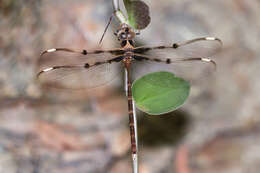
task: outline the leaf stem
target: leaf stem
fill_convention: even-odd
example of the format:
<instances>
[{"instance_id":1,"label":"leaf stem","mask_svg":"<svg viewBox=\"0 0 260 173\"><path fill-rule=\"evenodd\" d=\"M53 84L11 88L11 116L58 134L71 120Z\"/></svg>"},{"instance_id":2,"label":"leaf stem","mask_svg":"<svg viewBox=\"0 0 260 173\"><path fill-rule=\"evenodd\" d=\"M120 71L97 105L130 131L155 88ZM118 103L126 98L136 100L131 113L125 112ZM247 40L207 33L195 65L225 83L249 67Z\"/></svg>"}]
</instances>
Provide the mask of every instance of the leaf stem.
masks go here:
<instances>
[{"instance_id":1,"label":"leaf stem","mask_svg":"<svg viewBox=\"0 0 260 173\"><path fill-rule=\"evenodd\" d=\"M119 4L119 0L112 0L113 4L112 2L114 10L114 14L119 21L120 23L124 23L129 24L128 20L127 19L124 15L120 9Z\"/></svg>"}]
</instances>

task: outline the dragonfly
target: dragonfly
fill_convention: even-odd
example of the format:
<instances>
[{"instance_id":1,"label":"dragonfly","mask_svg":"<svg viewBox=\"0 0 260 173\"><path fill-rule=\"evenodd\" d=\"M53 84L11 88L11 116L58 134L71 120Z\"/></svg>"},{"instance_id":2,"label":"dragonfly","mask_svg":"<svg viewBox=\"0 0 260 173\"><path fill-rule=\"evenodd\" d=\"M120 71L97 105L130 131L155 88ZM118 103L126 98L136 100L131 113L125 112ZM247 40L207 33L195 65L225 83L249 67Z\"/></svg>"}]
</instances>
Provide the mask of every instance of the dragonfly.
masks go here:
<instances>
[{"instance_id":1,"label":"dragonfly","mask_svg":"<svg viewBox=\"0 0 260 173\"><path fill-rule=\"evenodd\" d=\"M133 111L132 84L131 75L135 73L132 69L133 66L139 66L141 70L147 73L153 70L158 70L158 68L149 68L154 65L161 67L159 70L166 70L168 69L181 77L187 78L192 81L194 76L193 72L195 68L197 68L205 73L205 69L216 69L216 62L209 57L217 53L222 46L222 43L220 39L213 37L202 37L182 42L174 43L168 45L152 46L143 46L135 47L134 39L136 35L136 33L132 27L125 23L119 25L119 27L114 34L117 38L121 46L120 48L104 50L76 50L68 48L55 48L46 50L42 52L39 61L39 70L37 74L38 80L44 84L51 86L66 88L75 88L79 89L84 88L94 88L98 86L102 86L111 81L120 73L117 69L124 68L126 72L127 81L126 85L128 102L128 109L130 133L131 145L132 154L136 154L137 150L135 134ZM189 71L185 72L181 69L187 69L188 66ZM196 66L201 64L203 66Z\"/></svg>"}]
</instances>

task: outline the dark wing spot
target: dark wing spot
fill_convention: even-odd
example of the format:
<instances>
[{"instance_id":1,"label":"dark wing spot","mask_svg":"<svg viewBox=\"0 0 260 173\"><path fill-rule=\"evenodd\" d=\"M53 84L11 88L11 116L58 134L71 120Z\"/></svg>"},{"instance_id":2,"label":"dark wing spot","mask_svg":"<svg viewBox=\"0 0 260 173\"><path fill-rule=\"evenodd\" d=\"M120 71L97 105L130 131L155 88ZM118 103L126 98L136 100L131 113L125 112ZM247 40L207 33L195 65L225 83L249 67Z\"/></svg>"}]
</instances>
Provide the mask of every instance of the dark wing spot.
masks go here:
<instances>
[{"instance_id":1,"label":"dark wing spot","mask_svg":"<svg viewBox=\"0 0 260 173\"><path fill-rule=\"evenodd\" d=\"M97 62L93 65L99 65L103 64L103 62Z\"/></svg>"},{"instance_id":2,"label":"dark wing spot","mask_svg":"<svg viewBox=\"0 0 260 173\"><path fill-rule=\"evenodd\" d=\"M119 55L124 54L124 50L112 50L108 52L114 55Z\"/></svg>"},{"instance_id":3,"label":"dark wing spot","mask_svg":"<svg viewBox=\"0 0 260 173\"><path fill-rule=\"evenodd\" d=\"M138 61L146 60L150 60L148 58L140 56L134 55L133 58Z\"/></svg>"},{"instance_id":4,"label":"dark wing spot","mask_svg":"<svg viewBox=\"0 0 260 173\"><path fill-rule=\"evenodd\" d=\"M164 46L159 46L156 48L160 49L164 49L166 47Z\"/></svg>"},{"instance_id":5,"label":"dark wing spot","mask_svg":"<svg viewBox=\"0 0 260 173\"><path fill-rule=\"evenodd\" d=\"M145 48L139 48L134 50L135 53L144 53L152 49L153 48L147 48L149 47Z\"/></svg>"},{"instance_id":6,"label":"dark wing spot","mask_svg":"<svg viewBox=\"0 0 260 173\"><path fill-rule=\"evenodd\" d=\"M83 55L87 55L87 51L85 50L83 50L82 53Z\"/></svg>"},{"instance_id":7,"label":"dark wing spot","mask_svg":"<svg viewBox=\"0 0 260 173\"><path fill-rule=\"evenodd\" d=\"M119 56L121 57L114 58L113 61L118 62L119 62L125 57L123 56Z\"/></svg>"},{"instance_id":8,"label":"dark wing spot","mask_svg":"<svg viewBox=\"0 0 260 173\"><path fill-rule=\"evenodd\" d=\"M115 58L114 58L110 60L108 60L108 63L116 62L120 62L124 57L125 56L120 56Z\"/></svg>"},{"instance_id":9,"label":"dark wing spot","mask_svg":"<svg viewBox=\"0 0 260 173\"><path fill-rule=\"evenodd\" d=\"M176 43L174 43L172 47L175 49L179 47L180 46Z\"/></svg>"},{"instance_id":10,"label":"dark wing spot","mask_svg":"<svg viewBox=\"0 0 260 173\"><path fill-rule=\"evenodd\" d=\"M96 50L92 53L100 54L98 53L104 53L104 51L102 50Z\"/></svg>"},{"instance_id":11,"label":"dark wing spot","mask_svg":"<svg viewBox=\"0 0 260 173\"><path fill-rule=\"evenodd\" d=\"M157 62L161 62L161 60L160 59L154 58L153 60Z\"/></svg>"},{"instance_id":12,"label":"dark wing spot","mask_svg":"<svg viewBox=\"0 0 260 173\"><path fill-rule=\"evenodd\" d=\"M52 67L54 69L58 69L62 67L60 66L56 66Z\"/></svg>"},{"instance_id":13,"label":"dark wing spot","mask_svg":"<svg viewBox=\"0 0 260 173\"><path fill-rule=\"evenodd\" d=\"M89 68L90 66L87 62L84 66L85 68Z\"/></svg>"}]
</instances>

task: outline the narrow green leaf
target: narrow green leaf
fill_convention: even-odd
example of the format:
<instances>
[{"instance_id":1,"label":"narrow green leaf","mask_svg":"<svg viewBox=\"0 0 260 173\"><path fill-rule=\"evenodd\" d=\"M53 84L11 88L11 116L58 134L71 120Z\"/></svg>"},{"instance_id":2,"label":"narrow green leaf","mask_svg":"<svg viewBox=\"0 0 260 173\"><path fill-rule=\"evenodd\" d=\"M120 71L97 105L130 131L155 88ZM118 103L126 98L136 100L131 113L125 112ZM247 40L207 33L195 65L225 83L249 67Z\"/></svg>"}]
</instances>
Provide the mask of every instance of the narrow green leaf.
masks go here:
<instances>
[{"instance_id":1,"label":"narrow green leaf","mask_svg":"<svg viewBox=\"0 0 260 173\"><path fill-rule=\"evenodd\" d=\"M157 115L162 114L173 111L183 104L187 98L189 94L190 88L190 83L181 78L177 77L172 73L168 72L154 72L156 73L151 73L144 76L140 78L134 82L132 87L133 97L135 101L138 108L144 112L153 115Z\"/></svg>"}]
</instances>

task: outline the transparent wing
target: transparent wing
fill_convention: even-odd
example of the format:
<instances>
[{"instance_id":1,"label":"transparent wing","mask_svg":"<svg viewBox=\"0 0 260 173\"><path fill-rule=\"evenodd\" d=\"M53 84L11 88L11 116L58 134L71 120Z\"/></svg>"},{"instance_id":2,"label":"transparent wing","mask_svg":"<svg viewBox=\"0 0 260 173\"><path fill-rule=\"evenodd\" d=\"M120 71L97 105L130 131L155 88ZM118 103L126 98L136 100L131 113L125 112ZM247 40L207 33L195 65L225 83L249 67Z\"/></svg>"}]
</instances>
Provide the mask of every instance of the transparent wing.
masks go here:
<instances>
[{"instance_id":1,"label":"transparent wing","mask_svg":"<svg viewBox=\"0 0 260 173\"><path fill-rule=\"evenodd\" d=\"M153 72L166 71L174 73L177 77L180 77L192 83L198 82L202 79L209 76L216 71L216 63L212 60L209 58L194 57L188 58L181 58L173 60L167 58L163 59L153 58L148 56L140 55L141 56L137 55L135 57L137 56L136 60L133 61L133 77L136 79L146 74Z\"/></svg>"},{"instance_id":2,"label":"transparent wing","mask_svg":"<svg viewBox=\"0 0 260 173\"><path fill-rule=\"evenodd\" d=\"M206 58L211 56L215 54L221 49L222 45L222 43L220 39L212 37L202 37L204 38L199 38L179 43L175 43L171 45L166 46L146 47L139 47L135 48L134 52L142 54L151 55L158 58L165 57L169 58L173 60L183 58L199 57Z\"/></svg>"},{"instance_id":3,"label":"transparent wing","mask_svg":"<svg viewBox=\"0 0 260 173\"><path fill-rule=\"evenodd\" d=\"M120 54L120 50L98 51L88 52L84 50L82 51L77 51L69 49L61 48L57 49L51 49L43 52L38 62L37 73L38 71L37 77L38 81L44 85L58 88L81 89L86 89L96 87L104 84L108 82L113 80L117 75L120 68L118 67L122 64L120 62L123 57L119 55L113 55L116 54Z\"/></svg>"}]
</instances>

